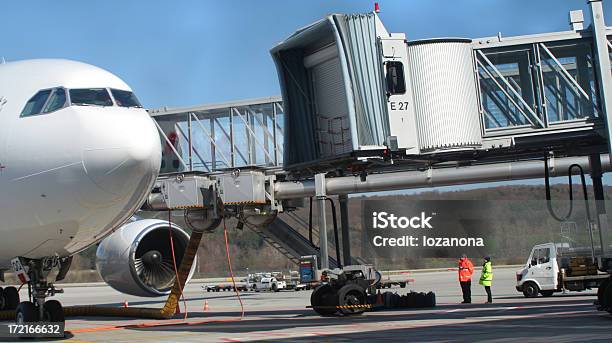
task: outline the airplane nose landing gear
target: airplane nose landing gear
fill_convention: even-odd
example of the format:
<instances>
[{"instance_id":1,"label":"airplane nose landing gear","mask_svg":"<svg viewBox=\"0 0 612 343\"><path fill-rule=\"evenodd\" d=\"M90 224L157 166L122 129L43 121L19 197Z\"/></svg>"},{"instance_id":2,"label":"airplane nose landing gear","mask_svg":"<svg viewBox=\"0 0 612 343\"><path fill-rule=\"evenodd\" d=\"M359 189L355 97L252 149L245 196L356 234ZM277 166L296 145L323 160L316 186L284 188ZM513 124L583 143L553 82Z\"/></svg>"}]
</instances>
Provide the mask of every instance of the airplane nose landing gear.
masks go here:
<instances>
[{"instance_id":1,"label":"airplane nose landing gear","mask_svg":"<svg viewBox=\"0 0 612 343\"><path fill-rule=\"evenodd\" d=\"M20 324L30 322L64 322L65 318L63 308L59 301L55 300L46 301L46 297L53 296L58 293L63 293L63 290L55 288L53 284L47 280L49 272L55 267L59 267L59 272L55 281L63 280L70 266L72 258L60 258L56 256L40 259L16 258L12 261L13 268L21 281L28 284L29 301L22 301L16 308L16 322Z\"/></svg>"}]
</instances>

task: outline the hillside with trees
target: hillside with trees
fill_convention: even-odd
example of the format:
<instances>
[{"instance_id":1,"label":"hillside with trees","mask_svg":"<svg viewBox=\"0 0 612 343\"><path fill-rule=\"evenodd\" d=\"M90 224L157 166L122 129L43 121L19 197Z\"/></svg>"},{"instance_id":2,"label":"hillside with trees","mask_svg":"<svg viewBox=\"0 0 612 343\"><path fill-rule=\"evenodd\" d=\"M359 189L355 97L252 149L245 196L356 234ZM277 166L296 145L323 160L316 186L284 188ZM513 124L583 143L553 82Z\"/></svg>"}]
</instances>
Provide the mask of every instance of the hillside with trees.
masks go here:
<instances>
[{"instance_id":1,"label":"hillside with trees","mask_svg":"<svg viewBox=\"0 0 612 343\"><path fill-rule=\"evenodd\" d=\"M484 214L490 218L490 230L487 234L486 253L491 255L499 263L524 263L533 244L552 241L567 240L582 244L590 244L582 195L578 187L574 187L574 213L568 222L564 224L555 221L550 215L546 207L544 187L539 185L520 185L466 190L442 191L427 191L414 194L375 196L361 196L351 197L349 201L350 221L352 236L352 250L354 255L361 256L363 252L363 202L370 200L383 200L410 205L426 200L437 201L441 200L454 201L478 200L487 203L490 214ZM233 260L234 271L242 276L246 272L297 269L295 265L272 247L268 246L260 236L246 227L242 230L237 229L235 220L228 220L226 224L229 234L230 250ZM227 266L222 224L215 232L204 236L198 255L199 261L197 276L227 276ZM372 260L380 269L405 269L452 266L456 256L435 258L424 258L414 257L398 259L377 258ZM91 247L75 258L69 278L73 280L99 278L95 272L95 247ZM308 198L304 208L297 209L292 216L283 213L281 217L308 238ZM556 213L563 215L568 211L568 185L554 185L552 189L553 207ZM316 206L313 206L313 228L314 240L318 245L318 234ZM330 223L328 237L331 257L335 253L333 249L334 243L332 229ZM606 187L606 199L612 198L612 187ZM593 214L595 206L591 201L590 209ZM331 222L331 213L328 209L329 223ZM592 192L589 188L589 195L592 199ZM612 209L608 209L608 213L612 213ZM597 238L598 232L593 233Z\"/></svg>"}]
</instances>

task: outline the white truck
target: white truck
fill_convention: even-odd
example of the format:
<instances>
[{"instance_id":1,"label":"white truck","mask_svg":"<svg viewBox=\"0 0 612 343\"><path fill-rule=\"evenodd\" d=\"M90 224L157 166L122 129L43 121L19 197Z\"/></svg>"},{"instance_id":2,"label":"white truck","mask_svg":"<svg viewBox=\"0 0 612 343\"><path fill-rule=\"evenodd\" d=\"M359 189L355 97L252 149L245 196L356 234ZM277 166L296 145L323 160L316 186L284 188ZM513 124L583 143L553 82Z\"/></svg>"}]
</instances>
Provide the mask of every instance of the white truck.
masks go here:
<instances>
[{"instance_id":1,"label":"white truck","mask_svg":"<svg viewBox=\"0 0 612 343\"><path fill-rule=\"evenodd\" d=\"M275 277L267 276L262 276L256 275L256 276L249 278L249 288L257 292L261 291L270 290L276 292L278 292L283 289L287 288L286 282L277 280Z\"/></svg>"},{"instance_id":2,"label":"white truck","mask_svg":"<svg viewBox=\"0 0 612 343\"><path fill-rule=\"evenodd\" d=\"M598 272L597 267L593 262L588 249L571 249L567 243L547 243L534 246L524 267L516 273L516 289L527 297L536 297L540 294L545 297L552 296L554 292L560 292L565 290L574 291L582 291L598 287L602 282L610 277L608 274Z\"/></svg>"}]
</instances>

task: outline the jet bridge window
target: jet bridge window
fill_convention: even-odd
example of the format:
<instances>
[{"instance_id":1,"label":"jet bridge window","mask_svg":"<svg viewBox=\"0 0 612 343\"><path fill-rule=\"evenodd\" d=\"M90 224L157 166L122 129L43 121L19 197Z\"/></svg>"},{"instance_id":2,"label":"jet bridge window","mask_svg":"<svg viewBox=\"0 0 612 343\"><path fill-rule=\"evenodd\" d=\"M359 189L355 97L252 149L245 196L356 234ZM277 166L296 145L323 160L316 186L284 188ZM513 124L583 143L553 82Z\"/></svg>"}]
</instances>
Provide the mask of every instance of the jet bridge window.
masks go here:
<instances>
[{"instance_id":1,"label":"jet bridge window","mask_svg":"<svg viewBox=\"0 0 612 343\"><path fill-rule=\"evenodd\" d=\"M142 106L136 97L132 92L128 91L115 89L111 89L112 96L115 100L116 104L121 107L129 107L142 108Z\"/></svg>"},{"instance_id":2,"label":"jet bridge window","mask_svg":"<svg viewBox=\"0 0 612 343\"><path fill-rule=\"evenodd\" d=\"M73 89L69 90L70 98L71 105L94 106L113 106L113 102L107 89L101 88L95 89Z\"/></svg>"},{"instance_id":3,"label":"jet bridge window","mask_svg":"<svg viewBox=\"0 0 612 343\"><path fill-rule=\"evenodd\" d=\"M27 102L21 114L22 117L30 116L35 115L40 113L48 98L52 90L48 89L46 90L42 90L37 93L31 98Z\"/></svg>"},{"instance_id":4,"label":"jet bridge window","mask_svg":"<svg viewBox=\"0 0 612 343\"><path fill-rule=\"evenodd\" d=\"M386 75L387 91L389 95L398 94L404 94L406 91L406 86L405 81L404 70L402 62L394 61L387 61L386 64Z\"/></svg>"}]
</instances>

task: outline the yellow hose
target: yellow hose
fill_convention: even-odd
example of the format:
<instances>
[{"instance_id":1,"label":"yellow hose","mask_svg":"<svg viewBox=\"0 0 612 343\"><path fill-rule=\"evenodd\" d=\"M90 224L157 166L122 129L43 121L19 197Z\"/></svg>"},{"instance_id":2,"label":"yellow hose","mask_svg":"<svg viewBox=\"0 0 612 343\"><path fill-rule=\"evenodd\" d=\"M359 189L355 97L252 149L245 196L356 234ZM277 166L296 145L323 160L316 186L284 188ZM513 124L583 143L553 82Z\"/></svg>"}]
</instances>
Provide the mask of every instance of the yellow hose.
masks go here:
<instances>
[{"instance_id":1,"label":"yellow hose","mask_svg":"<svg viewBox=\"0 0 612 343\"><path fill-rule=\"evenodd\" d=\"M86 306L72 306L63 308L65 317L80 316L99 316L122 317L150 318L157 319L168 319L174 316L182 290L184 287L190 271L202 237L203 232L193 231L187 247L178 270L179 278L175 282L164 306L162 309L148 308L101 307L92 305ZM0 311L0 320L15 320L15 310Z\"/></svg>"}]
</instances>

